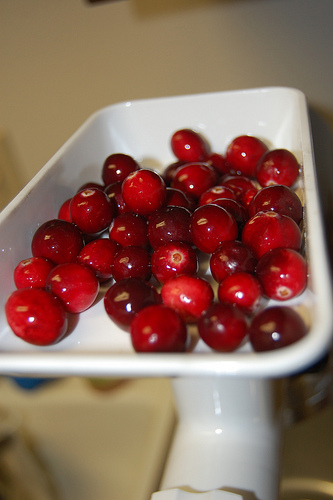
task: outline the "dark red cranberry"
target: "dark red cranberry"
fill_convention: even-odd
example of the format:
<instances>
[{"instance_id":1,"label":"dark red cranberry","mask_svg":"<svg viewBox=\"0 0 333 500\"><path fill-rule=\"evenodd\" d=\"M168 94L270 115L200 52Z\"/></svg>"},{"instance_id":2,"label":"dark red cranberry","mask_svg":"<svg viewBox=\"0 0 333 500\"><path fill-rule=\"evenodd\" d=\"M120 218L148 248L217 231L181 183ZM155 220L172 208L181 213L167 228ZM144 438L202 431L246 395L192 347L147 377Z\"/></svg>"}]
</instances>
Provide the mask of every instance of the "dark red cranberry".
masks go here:
<instances>
[{"instance_id":1,"label":"dark red cranberry","mask_svg":"<svg viewBox=\"0 0 333 500\"><path fill-rule=\"evenodd\" d=\"M203 313L198 320L198 327L199 335L205 343L215 351L224 352L231 352L238 348L246 337L247 331L247 324L245 315L241 310L228 304L220 303L212 303Z\"/></svg>"},{"instance_id":2,"label":"dark red cranberry","mask_svg":"<svg viewBox=\"0 0 333 500\"><path fill-rule=\"evenodd\" d=\"M259 259L256 270L256 273L264 289L265 293L269 298L282 301L290 299L299 295L305 290L307 283L307 265L305 260L300 253L289 248L278 248L268 251Z\"/></svg>"},{"instance_id":3,"label":"dark red cranberry","mask_svg":"<svg viewBox=\"0 0 333 500\"><path fill-rule=\"evenodd\" d=\"M184 164L184 162L182 161L177 161L170 164L163 170L162 175L163 178L167 186L170 187L171 183L174 173L178 168Z\"/></svg>"},{"instance_id":4,"label":"dark red cranberry","mask_svg":"<svg viewBox=\"0 0 333 500\"><path fill-rule=\"evenodd\" d=\"M148 236L150 244L154 249L160 246L164 245L170 241L181 241L189 243L192 243L190 230L191 212L187 209L183 207L169 206L155 211L151 216L148 222Z\"/></svg>"},{"instance_id":5,"label":"dark red cranberry","mask_svg":"<svg viewBox=\"0 0 333 500\"><path fill-rule=\"evenodd\" d=\"M208 189L216 184L218 176L214 168L207 164L197 162L199 163L188 163L178 168L174 174L171 184L171 187L181 190L188 196L196 200Z\"/></svg>"},{"instance_id":6,"label":"dark red cranberry","mask_svg":"<svg viewBox=\"0 0 333 500\"><path fill-rule=\"evenodd\" d=\"M104 298L105 310L109 317L119 326L123 329L128 330L135 315L142 309L151 305L161 303L161 298L155 287L145 281L135 278L130 278L114 283L107 291Z\"/></svg>"},{"instance_id":7,"label":"dark red cranberry","mask_svg":"<svg viewBox=\"0 0 333 500\"><path fill-rule=\"evenodd\" d=\"M240 201L248 190L258 189L254 181L251 179L243 175L226 175L221 178L219 183L220 185L228 187L232 189L236 195L238 200Z\"/></svg>"},{"instance_id":8,"label":"dark red cranberry","mask_svg":"<svg viewBox=\"0 0 333 500\"><path fill-rule=\"evenodd\" d=\"M123 199L122 192L122 182L118 182L114 183L107 186L104 190L107 195L114 204L115 208L115 216L125 213L131 212L131 210L126 204Z\"/></svg>"},{"instance_id":9,"label":"dark red cranberry","mask_svg":"<svg viewBox=\"0 0 333 500\"><path fill-rule=\"evenodd\" d=\"M187 208L188 210L192 210L193 206L193 201L190 200L188 196L185 195L185 193L177 189L169 187L167 187L167 191L166 206L177 206Z\"/></svg>"},{"instance_id":10,"label":"dark red cranberry","mask_svg":"<svg viewBox=\"0 0 333 500\"><path fill-rule=\"evenodd\" d=\"M77 262L88 267L93 271L101 283L112 278L112 267L114 258L120 247L117 243L106 238L101 238L89 242L85 245L78 255Z\"/></svg>"},{"instance_id":11,"label":"dark red cranberry","mask_svg":"<svg viewBox=\"0 0 333 500\"><path fill-rule=\"evenodd\" d=\"M72 222L70 213L69 208L70 203L71 201L71 197L63 202L58 212L58 219L64 220L68 222Z\"/></svg>"},{"instance_id":12,"label":"dark red cranberry","mask_svg":"<svg viewBox=\"0 0 333 500\"><path fill-rule=\"evenodd\" d=\"M131 336L132 344L136 352L184 352L186 348L187 336L187 330L185 322L175 310L164 305L160 304L147 307L137 313L131 324Z\"/></svg>"},{"instance_id":13,"label":"dark red cranberry","mask_svg":"<svg viewBox=\"0 0 333 500\"><path fill-rule=\"evenodd\" d=\"M147 249L135 246L127 246L120 249L115 256L112 268L113 277L115 281L120 281L129 278L136 278L148 281L151 276L150 254Z\"/></svg>"},{"instance_id":14,"label":"dark red cranberry","mask_svg":"<svg viewBox=\"0 0 333 500\"><path fill-rule=\"evenodd\" d=\"M136 160L131 156L126 154L120 153L115 153L108 156L105 160L102 169L102 179L105 186L107 186L111 184L119 181L121 182L132 172L139 169L140 167Z\"/></svg>"},{"instance_id":15,"label":"dark red cranberry","mask_svg":"<svg viewBox=\"0 0 333 500\"><path fill-rule=\"evenodd\" d=\"M240 241L236 240L229 240L221 243L211 256L210 261L210 269L213 277L219 284L228 274L244 271L242 272L254 273L257 261L251 249L246 245Z\"/></svg>"},{"instance_id":16,"label":"dark red cranberry","mask_svg":"<svg viewBox=\"0 0 333 500\"><path fill-rule=\"evenodd\" d=\"M166 199L166 185L162 177L157 173L148 169L140 169L129 174L123 182L122 187L122 195L125 203L133 212L143 216L146 216L151 214L158 209L165 205Z\"/></svg>"},{"instance_id":17,"label":"dark red cranberry","mask_svg":"<svg viewBox=\"0 0 333 500\"><path fill-rule=\"evenodd\" d=\"M287 186L279 185L271 185L258 191L252 200L248 208L250 217L261 211L274 211L292 218L298 225L301 221L303 216L303 209L301 201L295 192Z\"/></svg>"},{"instance_id":18,"label":"dark red cranberry","mask_svg":"<svg viewBox=\"0 0 333 500\"><path fill-rule=\"evenodd\" d=\"M122 246L129 246L127 245L140 246L146 249L149 245L148 234L148 223L146 219L139 215L130 212L121 214L115 217L110 226L109 233L109 238Z\"/></svg>"},{"instance_id":19,"label":"dark red cranberry","mask_svg":"<svg viewBox=\"0 0 333 500\"><path fill-rule=\"evenodd\" d=\"M161 283L166 282L169 278L183 274L195 275L198 269L198 260L196 252L190 244L182 242L177 242L171 241L162 246L160 246L152 253L151 260L151 266L152 272L156 279Z\"/></svg>"},{"instance_id":20,"label":"dark red cranberry","mask_svg":"<svg viewBox=\"0 0 333 500\"><path fill-rule=\"evenodd\" d=\"M294 185L299 175L300 166L295 156L289 150L283 149L274 149L267 152L258 162L256 170L256 178L260 185L264 187L275 184L284 185L290 187Z\"/></svg>"},{"instance_id":21,"label":"dark red cranberry","mask_svg":"<svg viewBox=\"0 0 333 500\"><path fill-rule=\"evenodd\" d=\"M13 292L9 297L5 305L5 310L7 321L14 334L26 342L34 345L45 346L53 344L62 339L66 332L68 327L68 319L63 305L57 297L45 290L40 288L22 288Z\"/></svg>"},{"instance_id":22,"label":"dark red cranberry","mask_svg":"<svg viewBox=\"0 0 333 500\"><path fill-rule=\"evenodd\" d=\"M226 152L226 160L231 171L243 175L253 178L255 177L256 173L257 162L268 149L266 145L258 138L248 135L243 135L235 138L228 146Z\"/></svg>"},{"instance_id":23,"label":"dark red cranberry","mask_svg":"<svg viewBox=\"0 0 333 500\"><path fill-rule=\"evenodd\" d=\"M238 231L238 227L236 222L232 215L223 208L213 204L208 204L197 208L192 214L190 227L192 239L193 242L200 251L207 253L213 253L220 244L224 241L237 239Z\"/></svg>"},{"instance_id":24,"label":"dark red cranberry","mask_svg":"<svg viewBox=\"0 0 333 500\"><path fill-rule=\"evenodd\" d=\"M296 311L289 307L285 306L274 306L263 310L255 315L249 328L249 338L254 350L260 352L273 350L285 347L292 344L301 339L307 334L307 328L302 318Z\"/></svg>"},{"instance_id":25,"label":"dark red cranberry","mask_svg":"<svg viewBox=\"0 0 333 500\"><path fill-rule=\"evenodd\" d=\"M217 171L219 175L223 175L224 174L229 173L229 167L224 156L222 154L216 153L213 152L206 157L205 162L206 163L211 166Z\"/></svg>"},{"instance_id":26,"label":"dark red cranberry","mask_svg":"<svg viewBox=\"0 0 333 500\"><path fill-rule=\"evenodd\" d=\"M261 283L253 274L245 272L237 272L227 275L220 283L218 289L218 297L221 302L230 304L239 307L245 314L253 314L260 307L263 302L263 289Z\"/></svg>"},{"instance_id":27,"label":"dark red cranberry","mask_svg":"<svg viewBox=\"0 0 333 500\"><path fill-rule=\"evenodd\" d=\"M33 287L44 288L49 272L56 266L53 262L43 257L30 257L19 262L19 264L15 267L14 272L14 281L15 285L18 289L21 288Z\"/></svg>"},{"instance_id":28,"label":"dark red cranberry","mask_svg":"<svg viewBox=\"0 0 333 500\"><path fill-rule=\"evenodd\" d=\"M104 186L102 184L90 181L89 181L80 186L78 190L76 191L79 192L88 189L99 189L103 191L104 190Z\"/></svg>"},{"instance_id":29,"label":"dark red cranberry","mask_svg":"<svg viewBox=\"0 0 333 500\"><path fill-rule=\"evenodd\" d=\"M52 261L56 264L68 262L75 262L79 253L84 245L83 237L81 232L74 224L58 219L54 219L45 222L37 229L33 236L31 245L32 255L36 257L44 257Z\"/></svg>"},{"instance_id":30,"label":"dark red cranberry","mask_svg":"<svg viewBox=\"0 0 333 500\"><path fill-rule=\"evenodd\" d=\"M173 133L170 143L172 151L177 158L182 161L189 162L197 162L204 161L209 153L209 147L207 142L202 136L202 135L195 131L190 129L180 129Z\"/></svg>"},{"instance_id":31,"label":"dark red cranberry","mask_svg":"<svg viewBox=\"0 0 333 500\"><path fill-rule=\"evenodd\" d=\"M234 192L231 188L225 186L217 185L208 189L201 195L199 199L198 204L200 206L211 203L214 203L215 199L226 198L236 200L236 196Z\"/></svg>"},{"instance_id":32,"label":"dark red cranberry","mask_svg":"<svg viewBox=\"0 0 333 500\"><path fill-rule=\"evenodd\" d=\"M91 189L85 189L74 195L70 203L69 209L72 222L84 233L89 234L96 234L108 228L115 214L115 209L114 205L106 194L100 189L93 188Z\"/></svg>"},{"instance_id":33,"label":"dark red cranberry","mask_svg":"<svg viewBox=\"0 0 333 500\"><path fill-rule=\"evenodd\" d=\"M217 205L223 208L229 212L233 217L236 221L240 229L248 219L248 213L244 206L237 201L232 199L226 198L220 198L215 200L214 200L213 204Z\"/></svg>"}]
</instances>

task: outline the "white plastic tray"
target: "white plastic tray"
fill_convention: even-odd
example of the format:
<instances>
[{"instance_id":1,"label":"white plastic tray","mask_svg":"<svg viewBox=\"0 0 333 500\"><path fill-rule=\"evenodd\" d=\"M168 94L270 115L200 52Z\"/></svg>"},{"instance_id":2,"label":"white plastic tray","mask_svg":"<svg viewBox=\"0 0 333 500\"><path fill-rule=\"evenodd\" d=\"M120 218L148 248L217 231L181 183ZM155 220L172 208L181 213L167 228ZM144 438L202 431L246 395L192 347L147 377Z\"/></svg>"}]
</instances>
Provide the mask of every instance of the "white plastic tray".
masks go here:
<instances>
[{"instance_id":1,"label":"white plastic tray","mask_svg":"<svg viewBox=\"0 0 333 500\"><path fill-rule=\"evenodd\" d=\"M1 286L0 297L0 373L60 376L71 375L104 376L169 376L218 375L279 377L301 370L318 360L330 346L333 320L331 282L324 238L306 99L303 93L294 89L278 87L222 92L126 102L110 106L97 112L86 121L0 215L1 258L0 263ZM247 344L240 351L229 354L214 353L199 341L194 352L183 354L138 355L133 351L128 334L116 327L105 314L102 298L94 307L82 314L74 331L65 339L56 345L44 348L32 346L15 337L8 327L4 313L4 305L8 295L14 290L13 269L19 261L31 255L30 245L33 233L41 223L56 216L61 203L68 198L86 181L101 182L101 170L104 159L113 152L122 152L133 155L143 165L161 170L174 159L170 149L169 140L173 132L180 127L190 127L202 132L208 138L214 151L224 152L228 143L237 135L249 134L263 138L270 147L291 149L303 167L301 185L304 190L306 214L306 240L309 269L309 286L304 295L293 302L310 318L311 330L305 338L290 347L267 353L253 353Z\"/></svg>"}]
</instances>

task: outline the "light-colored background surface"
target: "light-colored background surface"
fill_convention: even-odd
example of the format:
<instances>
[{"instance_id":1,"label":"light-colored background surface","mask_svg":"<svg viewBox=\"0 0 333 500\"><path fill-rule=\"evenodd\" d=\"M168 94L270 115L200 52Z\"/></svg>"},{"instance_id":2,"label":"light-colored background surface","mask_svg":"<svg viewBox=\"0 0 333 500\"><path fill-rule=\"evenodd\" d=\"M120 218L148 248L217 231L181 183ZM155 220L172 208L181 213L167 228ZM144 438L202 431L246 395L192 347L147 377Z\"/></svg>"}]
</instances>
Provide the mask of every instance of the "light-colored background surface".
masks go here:
<instances>
[{"instance_id":1,"label":"light-colored background surface","mask_svg":"<svg viewBox=\"0 0 333 500\"><path fill-rule=\"evenodd\" d=\"M120 101L161 96L277 85L297 87L307 95L310 105L325 118L333 131L333 31L333 0L127 0L90 5L84 0L1 0L0 5L0 124L1 204L6 203L14 193L32 177L91 113L104 106ZM318 464L326 464L320 471L333 470L332 443L332 413L330 408L308 422L299 424L287 436L288 456L286 467L290 474L313 474L313 464L317 464L315 473L320 475ZM2 393L25 408L32 427L43 446L56 445L47 449L52 457L60 460L68 443L54 419L53 425L41 425L37 402L29 404L30 398L18 396L2 386ZM70 445L67 457L78 462L61 477L68 482L69 494L82 493L82 475L91 462L85 462ZM55 387L47 396L71 426L80 421L80 415L57 404L67 392L67 383L63 393ZM85 390L78 393L78 406L92 403ZM98 429L85 421L82 429L99 438ZM102 469L95 468L98 481L108 481ZM144 384L142 388L144 395L152 389ZM100 406L94 410L100 415ZM64 430L70 435L70 426ZM162 380L161 391L166 388Z\"/></svg>"}]
</instances>

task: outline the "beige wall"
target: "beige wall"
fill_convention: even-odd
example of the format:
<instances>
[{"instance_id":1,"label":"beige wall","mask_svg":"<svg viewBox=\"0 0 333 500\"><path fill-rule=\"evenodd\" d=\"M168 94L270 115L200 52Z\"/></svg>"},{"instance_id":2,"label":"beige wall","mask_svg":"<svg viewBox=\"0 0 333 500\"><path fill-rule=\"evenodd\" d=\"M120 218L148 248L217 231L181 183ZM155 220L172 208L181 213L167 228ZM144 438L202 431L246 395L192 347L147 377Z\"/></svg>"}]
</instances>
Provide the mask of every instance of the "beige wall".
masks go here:
<instances>
[{"instance_id":1,"label":"beige wall","mask_svg":"<svg viewBox=\"0 0 333 500\"><path fill-rule=\"evenodd\" d=\"M333 17L333 0L127 0L90 5L83 0L0 0L0 76L1 88L0 111L0 126L6 139L6 148L10 149L11 161L19 171L22 184L29 180L88 116L98 108L119 101L159 96L273 85L295 86L306 93L311 104L333 120L333 65L332 61L333 31L331 26Z\"/></svg>"}]
</instances>

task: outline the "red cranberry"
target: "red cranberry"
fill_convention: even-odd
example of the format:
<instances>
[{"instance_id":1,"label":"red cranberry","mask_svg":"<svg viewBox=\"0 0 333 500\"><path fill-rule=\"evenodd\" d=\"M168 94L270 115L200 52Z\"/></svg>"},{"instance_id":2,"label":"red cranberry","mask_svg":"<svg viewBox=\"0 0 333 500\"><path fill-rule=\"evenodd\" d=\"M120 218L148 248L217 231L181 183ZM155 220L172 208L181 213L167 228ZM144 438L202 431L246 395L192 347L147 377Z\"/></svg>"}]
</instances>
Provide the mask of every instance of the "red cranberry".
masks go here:
<instances>
[{"instance_id":1,"label":"red cranberry","mask_svg":"<svg viewBox=\"0 0 333 500\"><path fill-rule=\"evenodd\" d=\"M162 173L162 176L167 186L170 187L171 183L174 173L178 168L179 167L183 165L185 163L182 161L177 161L170 164L166 167Z\"/></svg>"},{"instance_id":2,"label":"red cranberry","mask_svg":"<svg viewBox=\"0 0 333 500\"><path fill-rule=\"evenodd\" d=\"M97 297L99 290L99 283L93 271L89 268L78 263L65 263L57 266L50 272L46 284L46 288L59 298L64 305L67 312L72 313L80 313L89 308L94 302Z\"/></svg>"},{"instance_id":3,"label":"red cranberry","mask_svg":"<svg viewBox=\"0 0 333 500\"><path fill-rule=\"evenodd\" d=\"M112 268L113 277L115 281L120 281L127 278L136 278L144 280L149 280L151 276L150 253L145 248L134 246L127 246L120 249L115 256Z\"/></svg>"},{"instance_id":4,"label":"red cranberry","mask_svg":"<svg viewBox=\"0 0 333 500\"><path fill-rule=\"evenodd\" d=\"M299 295L305 290L307 283L307 265L305 260L297 251L287 248L278 248L268 251L259 259L256 270L256 273L264 289L265 293L269 298L277 300L287 300Z\"/></svg>"},{"instance_id":5,"label":"red cranberry","mask_svg":"<svg viewBox=\"0 0 333 500\"><path fill-rule=\"evenodd\" d=\"M301 316L294 310L286 306L273 306L262 311L255 315L249 328L249 339L254 350L260 352L273 350L285 347L299 340L305 336L307 332L307 328Z\"/></svg>"},{"instance_id":6,"label":"red cranberry","mask_svg":"<svg viewBox=\"0 0 333 500\"><path fill-rule=\"evenodd\" d=\"M175 310L162 304L147 307L137 313L131 324L131 336L132 344L136 352L184 352L186 347L187 335L187 330L185 322Z\"/></svg>"},{"instance_id":7,"label":"red cranberry","mask_svg":"<svg viewBox=\"0 0 333 500\"><path fill-rule=\"evenodd\" d=\"M72 222L77 225L82 232L88 234L95 234L105 230L110 224L115 214L115 207L105 192L99 189L86 189L81 191L80 191L72 198L69 208Z\"/></svg>"},{"instance_id":8,"label":"red cranberry","mask_svg":"<svg viewBox=\"0 0 333 500\"><path fill-rule=\"evenodd\" d=\"M182 129L175 131L171 138L170 145L171 143L171 148L174 154L179 160L187 162L198 162L205 160L205 159L209 153L209 147L207 143L203 137L197 132L193 130L189 129Z\"/></svg>"},{"instance_id":9,"label":"red cranberry","mask_svg":"<svg viewBox=\"0 0 333 500\"><path fill-rule=\"evenodd\" d=\"M115 283L108 289L105 295L104 300L105 311L114 322L123 329L128 330L135 315L142 309L151 305L161 303L161 297L155 288L147 282L136 278L130 278Z\"/></svg>"},{"instance_id":10,"label":"red cranberry","mask_svg":"<svg viewBox=\"0 0 333 500\"><path fill-rule=\"evenodd\" d=\"M14 281L15 285L18 289L22 288L33 287L44 288L49 273L55 266L55 264L49 260L43 257L30 257L30 258L20 261L18 265L14 268Z\"/></svg>"},{"instance_id":11,"label":"red cranberry","mask_svg":"<svg viewBox=\"0 0 333 500\"><path fill-rule=\"evenodd\" d=\"M240 203L241 203L247 210L252 200L257 193L258 192L257 188L253 187L244 192L239 198Z\"/></svg>"},{"instance_id":12,"label":"red cranberry","mask_svg":"<svg viewBox=\"0 0 333 500\"><path fill-rule=\"evenodd\" d=\"M220 185L228 187L232 189L236 195L238 200L242 199L247 191L252 190L257 188L253 180L243 175L224 175L220 181Z\"/></svg>"},{"instance_id":13,"label":"red cranberry","mask_svg":"<svg viewBox=\"0 0 333 500\"><path fill-rule=\"evenodd\" d=\"M105 160L102 169L102 179L106 187L111 184L119 181L121 182L132 172L139 169L140 167L139 165L133 157L129 155L121 153L115 153L108 156Z\"/></svg>"},{"instance_id":14,"label":"red cranberry","mask_svg":"<svg viewBox=\"0 0 333 500\"><path fill-rule=\"evenodd\" d=\"M164 304L175 309L182 317L186 323L195 322L211 303L214 297L214 293L209 282L201 278L188 275L181 275L168 279L163 285L161 291L162 300Z\"/></svg>"},{"instance_id":15,"label":"red cranberry","mask_svg":"<svg viewBox=\"0 0 333 500\"><path fill-rule=\"evenodd\" d=\"M220 352L232 352L240 346L244 339L247 333L247 323L244 313L240 310L228 304L216 303L212 303L198 320L198 327L199 335L206 344L213 349Z\"/></svg>"},{"instance_id":16,"label":"red cranberry","mask_svg":"<svg viewBox=\"0 0 333 500\"><path fill-rule=\"evenodd\" d=\"M199 199L198 204L200 206L207 204L212 203L217 199L224 198L235 200L236 200L236 196L233 190L228 187L219 185L217 185L208 189L201 195Z\"/></svg>"},{"instance_id":17,"label":"red cranberry","mask_svg":"<svg viewBox=\"0 0 333 500\"><path fill-rule=\"evenodd\" d=\"M123 182L122 187L122 195L125 203L133 212L143 216L149 215L164 205L166 201L166 186L162 177L154 171L147 169L140 169L129 174Z\"/></svg>"},{"instance_id":18,"label":"red cranberry","mask_svg":"<svg viewBox=\"0 0 333 500\"><path fill-rule=\"evenodd\" d=\"M219 283L229 274L237 272L243 272L254 273L257 261L251 249L247 245L237 240L232 241L225 241L212 253L210 260L210 268L213 278Z\"/></svg>"},{"instance_id":19,"label":"red cranberry","mask_svg":"<svg viewBox=\"0 0 333 500\"><path fill-rule=\"evenodd\" d=\"M223 208L229 212L237 222L239 228L242 228L244 224L248 218L248 214L246 209L240 203L235 200L227 198L221 198L214 200L213 204L217 205Z\"/></svg>"},{"instance_id":20,"label":"red cranberry","mask_svg":"<svg viewBox=\"0 0 333 500\"><path fill-rule=\"evenodd\" d=\"M231 171L253 178L255 178L257 162L268 149L266 145L262 141L255 137L247 135L243 135L235 138L229 145L226 152L226 160Z\"/></svg>"},{"instance_id":21,"label":"red cranberry","mask_svg":"<svg viewBox=\"0 0 333 500\"><path fill-rule=\"evenodd\" d=\"M191 212L185 208L181 207L170 206L162 208L154 212L151 216L148 223L148 236L150 244L154 249L171 241L181 241L189 243L192 243L190 230Z\"/></svg>"},{"instance_id":22,"label":"red cranberry","mask_svg":"<svg viewBox=\"0 0 333 500\"><path fill-rule=\"evenodd\" d=\"M221 207L217 205L212 204L199 207L192 213L190 225L192 240L199 250L206 253L213 253L220 244L224 241L237 239L238 231L238 226L231 214Z\"/></svg>"},{"instance_id":23,"label":"red cranberry","mask_svg":"<svg viewBox=\"0 0 333 500\"><path fill-rule=\"evenodd\" d=\"M52 261L56 264L68 262L75 262L79 253L84 245L83 237L81 232L74 224L57 219L53 219L45 222L37 229L33 236L31 245L32 255L36 257L44 257Z\"/></svg>"},{"instance_id":24,"label":"red cranberry","mask_svg":"<svg viewBox=\"0 0 333 500\"><path fill-rule=\"evenodd\" d=\"M118 215L111 223L109 231L109 238L122 246L129 246L127 245L140 246L146 249L149 245L148 234L148 224L146 219L139 215L138 215L131 212Z\"/></svg>"},{"instance_id":25,"label":"red cranberry","mask_svg":"<svg viewBox=\"0 0 333 500\"><path fill-rule=\"evenodd\" d=\"M242 241L250 247L258 259L269 250L280 247L289 248L299 251L302 243L302 235L299 227L294 220L287 216L271 211L267 212L260 212L246 222L242 234Z\"/></svg>"},{"instance_id":26,"label":"red cranberry","mask_svg":"<svg viewBox=\"0 0 333 500\"><path fill-rule=\"evenodd\" d=\"M290 217L298 224L301 222L303 215L303 209L301 201L295 192L287 186L279 185L271 185L260 190L256 193L249 206L249 213L250 217L261 211L266 211L271 210Z\"/></svg>"},{"instance_id":27,"label":"red cranberry","mask_svg":"<svg viewBox=\"0 0 333 500\"><path fill-rule=\"evenodd\" d=\"M104 186L102 184L90 181L86 183L85 182L82 186L81 184L80 188L76 191L79 192L83 190L90 189L98 189L103 191L104 190Z\"/></svg>"},{"instance_id":28,"label":"red cranberry","mask_svg":"<svg viewBox=\"0 0 333 500\"><path fill-rule=\"evenodd\" d=\"M120 247L117 243L106 238L101 238L89 242L86 244L78 255L77 262L88 267L93 271L101 283L112 278L112 267L114 258Z\"/></svg>"},{"instance_id":29,"label":"red cranberry","mask_svg":"<svg viewBox=\"0 0 333 500\"><path fill-rule=\"evenodd\" d=\"M110 199L113 203L115 208L115 214L116 216L120 214L125 213L131 212L131 210L126 204L123 199L122 192L122 182L118 182L114 183L107 186L104 190L106 194Z\"/></svg>"},{"instance_id":30,"label":"red cranberry","mask_svg":"<svg viewBox=\"0 0 333 500\"><path fill-rule=\"evenodd\" d=\"M229 172L229 167L224 156L222 154L216 153L211 153L206 157L205 162L206 163L211 166L217 171L219 175L225 174Z\"/></svg>"},{"instance_id":31,"label":"red cranberry","mask_svg":"<svg viewBox=\"0 0 333 500\"><path fill-rule=\"evenodd\" d=\"M276 184L283 185L290 187L294 185L298 177L300 167L296 158L291 152L285 149L275 149L267 152L259 161L256 170L256 177L261 186L265 187L267 186Z\"/></svg>"},{"instance_id":32,"label":"red cranberry","mask_svg":"<svg viewBox=\"0 0 333 500\"><path fill-rule=\"evenodd\" d=\"M152 272L156 279L161 283L166 282L169 278L183 274L195 275L198 268L198 263L197 254L190 244L182 242L175 242L171 241L162 246L159 246L153 253L151 257L151 266Z\"/></svg>"},{"instance_id":33,"label":"red cranberry","mask_svg":"<svg viewBox=\"0 0 333 500\"><path fill-rule=\"evenodd\" d=\"M213 167L207 164L197 162L199 163L188 163L178 168L175 172L171 183L171 187L181 190L188 196L194 199L199 199L202 193L217 183L217 174Z\"/></svg>"},{"instance_id":34,"label":"red cranberry","mask_svg":"<svg viewBox=\"0 0 333 500\"><path fill-rule=\"evenodd\" d=\"M71 198L64 201L58 212L58 219L64 220L68 222L72 222L70 213L69 208L71 200Z\"/></svg>"},{"instance_id":35,"label":"red cranberry","mask_svg":"<svg viewBox=\"0 0 333 500\"><path fill-rule=\"evenodd\" d=\"M68 327L68 319L64 308L60 300L52 294L41 288L23 288L13 292L9 297L5 305L5 311L8 323L15 335L25 341L33 345L44 346L56 343L65 335Z\"/></svg>"},{"instance_id":36,"label":"red cranberry","mask_svg":"<svg viewBox=\"0 0 333 500\"><path fill-rule=\"evenodd\" d=\"M263 290L260 282L253 274L245 272L238 272L227 275L220 283L218 289L218 297L221 302L228 303L237 307L247 314L253 314L263 302Z\"/></svg>"},{"instance_id":37,"label":"red cranberry","mask_svg":"<svg viewBox=\"0 0 333 500\"><path fill-rule=\"evenodd\" d=\"M167 191L166 206L177 206L186 208L190 211L193 207L193 203L185 194L185 193L177 189L169 187L167 187Z\"/></svg>"}]
</instances>

